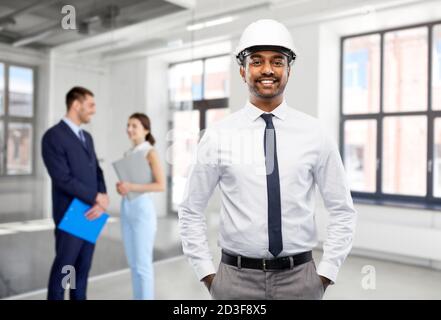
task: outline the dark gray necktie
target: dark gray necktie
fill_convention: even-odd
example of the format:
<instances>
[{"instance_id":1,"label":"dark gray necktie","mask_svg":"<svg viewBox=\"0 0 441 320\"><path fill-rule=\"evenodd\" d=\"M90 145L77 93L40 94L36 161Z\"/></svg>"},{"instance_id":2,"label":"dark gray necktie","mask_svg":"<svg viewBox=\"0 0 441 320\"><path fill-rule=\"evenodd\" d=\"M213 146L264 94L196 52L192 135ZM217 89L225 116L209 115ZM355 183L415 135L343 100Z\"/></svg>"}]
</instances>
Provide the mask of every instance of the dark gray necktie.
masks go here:
<instances>
[{"instance_id":1,"label":"dark gray necktie","mask_svg":"<svg viewBox=\"0 0 441 320\"><path fill-rule=\"evenodd\" d=\"M276 133L272 120L273 114L262 114L261 116L265 121L266 125L265 129L264 140L265 164L266 168L267 190L268 202L268 226L269 248L270 253L275 257L282 251L283 248L281 222L281 210L280 187L276 142Z\"/></svg>"},{"instance_id":2,"label":"dark gray necktie","mask_svg":"<svg viewBox=\"0 0 441 320\"><path fill-rule=\"evenodd\" d=\"M83 144L83 145L87 150L87 144L86 139L84 133L82 129L79 130L79 135L80 139Z\"/></svg>"}]
</instances>

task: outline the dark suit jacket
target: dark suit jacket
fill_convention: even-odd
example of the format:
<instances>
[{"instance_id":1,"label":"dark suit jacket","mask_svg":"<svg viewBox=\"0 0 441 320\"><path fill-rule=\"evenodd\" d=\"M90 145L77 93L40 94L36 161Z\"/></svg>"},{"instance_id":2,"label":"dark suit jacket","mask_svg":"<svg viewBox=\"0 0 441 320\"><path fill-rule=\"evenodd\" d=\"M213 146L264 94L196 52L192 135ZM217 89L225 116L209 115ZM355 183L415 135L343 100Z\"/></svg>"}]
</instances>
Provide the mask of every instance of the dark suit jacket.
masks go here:
<instances>
[{"instance_id":1,"label":"dark suit jacket","mask_svg":"<svg viewBox=\"0 0 441 320\"><path fill-rule=\"evenodd\" d=\"M105 193L106 189L103 173L98 163L95 153L92 136L84 130L87 147L85 147L81 141L64 121L60 121L58 124L47 130L42 139L42 154L44 162L52 181L53 218L57 226L71 202L75 197L91 205L94 204L98 192Z\"/></svg>"}]
</instances>

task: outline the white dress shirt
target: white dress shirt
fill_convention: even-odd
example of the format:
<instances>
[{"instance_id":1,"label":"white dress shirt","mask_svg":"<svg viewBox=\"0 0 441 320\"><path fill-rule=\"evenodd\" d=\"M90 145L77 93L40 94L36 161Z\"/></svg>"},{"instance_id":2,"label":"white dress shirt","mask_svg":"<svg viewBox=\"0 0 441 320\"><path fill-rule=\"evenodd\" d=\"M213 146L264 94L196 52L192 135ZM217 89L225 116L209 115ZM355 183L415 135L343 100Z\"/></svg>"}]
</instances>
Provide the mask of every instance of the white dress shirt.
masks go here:
<instances>
[{"instance_id":1,"label":"white dress shirt","mask_svg":"<svg viewBox=\"0 0 441 320\"><path fill-rule=\"evenodd\" d=\"M134 146L124 153L125 158L127 156L133 155L135 153L140 152L145 156L143 157L147 157L148 154L153 148L149 141L144 141L139 144L135 146Z\"/></svg>"},{"instance_id":2,"label":"white dress shirt","mask_svg":"<svg viewBox=\"0 0 441 320\"><path fill-rule=\"evenodd\" d=\"M199 143L197 156L191 168L188 178L183 200L179 208L179 223L184 252L194 269L199 279L216 272L208 245L204 212L215 187L219 186L221 195L220 230L218 243L221 248L239 255L255 258L274 258L268 250L268 209L265 160L263 141L265 126L265 121L259 116L265 112L248 102L244 108L226 117L207 130ZM317 273L335 282L341 265L351 249L356 220L356 216L342 162L336 145L325 132L317 119L288 107L285 101L272 111L275 130L280 182L283 250L278 258L312 250L318 243L315 221L315 190L317 185L330 216L326 239L323 246L324 252L322 259L317 268Z\"/></svg>"}]
</instances>

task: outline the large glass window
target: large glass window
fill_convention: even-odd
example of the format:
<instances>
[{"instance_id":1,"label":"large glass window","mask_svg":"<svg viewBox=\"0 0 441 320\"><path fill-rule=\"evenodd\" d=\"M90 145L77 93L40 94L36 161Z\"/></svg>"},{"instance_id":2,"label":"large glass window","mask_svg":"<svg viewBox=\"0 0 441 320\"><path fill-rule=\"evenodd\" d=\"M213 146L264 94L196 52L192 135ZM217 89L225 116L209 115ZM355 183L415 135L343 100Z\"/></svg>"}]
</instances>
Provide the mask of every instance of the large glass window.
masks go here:
<instances>
[{"instance_id":1,"label":"large glass window","mask_svg":"<svg viewBox=\"0 0 441 320\"><path fill-rule=\"evenodd\" d=\"M0 63L0 175L29 175L33 173L34 125L33 126L35 112L34 107L34 69L32 68L14 65L6 63Z\"/></svg>"},{"instance_id":2,"label":"large glass window","mask_svg":"<svg viewBox=\"0 0 441 320\"><path fill-rule=\"evenodd\" d=\"M432 44L433 42L432 51L432 110L441 110L441 25L438 25L433 28L433 37Z\"/></svg>"},{"instance_id":3,"label":"large glass window","mask_svg":"<svg viewBox=\"0 0 441 320\"><path fill-rule=\"evenodd\" d=\"M7 175L19 175L32 173L32 125L28 123L16 123L10 122L8 128L7 157Z\"/></svg>"},{"instance_id":4,"label":"large glass window","mask_svg":"<svg viewBox=\"0 0 441 320\"><path fill-rule=\"evenodd\" d=\"M346 121L344 130L345 133L344 160L351 188L353 190L364 192L374 192L376 185L376 124L374 120L349 120L351 121Z\"/></svg>"},{"instance_id":5,"label":"large glass window","mask_svg":"<svg viewBox=\"0 0 441 320\"><path fill-rule=\"evenodd\" d=\"M421 27L397 31L387 32L384 36L384 66L383 70L384 84L384 98L383 100L384 112L410 111L427 110L428 76L428 27Z\"/></svg>"},{"instance_id":6,"label":"large glass window","mask_svg":"<svg viewBox=\"0 0 441 320\"><path fill-rule=\"evenodd\" d=\"M383 121L383 152L382 163L383 167L382 182L382 189L384 193L421 196L426 196L426 173L427 169L426 165L427 157L427 120L426 116L395 116L393 117L385 117Z\"/></svg>"},{"instance_id":7,"label":"large glass window","mask_svg":"<svg viewBox=\"0 0 441 320\"><path fill-rule=\"evenodd\" d=\"M3 116L4 114L4 106L5 88L5 79L4 64L2 63L0 63L0 116Z\"/></svg>"},{"instance_id":8,"label":"large glass window","mask_svg":"<svg viewBox=\"0 0 441 320\"><path fill-rule=\"evenodd\" d=\"M202 85L203 61L195 61L193 62L183 63L172 66L169 71L169 79L170 101L176 102L198 100L202 99Z\"/></svg>"},{"instance_id":9,"label":"large glass window","mask_svg":"<svg viewBox=\"0 0 441 320\"><path fill-rule=\"evenodd\" d=\"M441 197L441 118L436 118L434 128L434 147L433 145L434 150L433 171L433 192L435 197Z\"/></svg>"},{"instance_id":10,"label":"large glass window","mask_svg":"<svg viewBox=\"0 0 441 320\"><path fill-rule=\"evenodd\" d=\"M204 99L214 99L228 97L229 95L229 76L230 56L223 56L205 60L204 85Z\"/></svg>"},{"instance_id":11,"label":"large glass window","mask_svg":"<svg viewBox=\"0 0 441 320\"><path fill-rule=\"evenodd\" d=\"M193 154L198 142L200 127L199 129L200 118L200 114L198 110L185 110L183 111L175 111L173 114L173 146L171 162L172 160L172 203L176 206L181 200L184 190L189 167L191 163Z\"/></svg>"},{"instance_id":12,"label":"large glass window","mask_svg":"<svg viewBox=\"0 0 441 320\"><path fill-rule=\"evenodd\" d=\"M343 112L347 114L370 113L374 113L379 111L379 93L380 71L380 35L372 35L370 36L348 39L344 44L344 69L343 92L344 96L343 103Z\"/></svg>"},{"instance_id":13,"label":"large glass window","mask_svg":"<svg viewBox=\"0 0 441 320\"><path fill-rule=\"evenodd\" d=\"M171 211L176 211L182 199L187 178L194 152L200 137L200 132L216 121L221 119L229 113L228 109L230 56L219 56L171 65L169 71L169 88L172 117L172 122L171 126L173 139L170 158L171 164L169 181L170 191L170 205Z\"/></svg>"},{"instance_id":14,"label":"large glass window","mask_svg":"<svg viewBox=\"0 0 441 320\"><path fill-rule=\"evenodd\" d=\"M26 117L33 117L33 70L29 68L11 66L9 69L9 116Z\"/></svg>"},{"instance_id":15,"label":"large glass window","mask_svg":"<svg viewBox=\"0 0 441 320\"><path fill-rule=\"evenodd\" d=\"M351 36L342 38L341 128L342 153L352 192L355 198L366 198L382 200L410 201L422 203L441 204L441 24L429 23L422 25L385 30L357 36Z\"/></svg>"},{"instance_id":16,"label":"large glass window","mask_svg":"<svg viewBox=\"0 0 441 320\"><path fill-rule=\"evenodd\" d=\"M1 119L0 121L0 176L4 174L4 154L5 146L4 135L5 137L4 130L4 123Z\"/></svg>"}]
</instances>

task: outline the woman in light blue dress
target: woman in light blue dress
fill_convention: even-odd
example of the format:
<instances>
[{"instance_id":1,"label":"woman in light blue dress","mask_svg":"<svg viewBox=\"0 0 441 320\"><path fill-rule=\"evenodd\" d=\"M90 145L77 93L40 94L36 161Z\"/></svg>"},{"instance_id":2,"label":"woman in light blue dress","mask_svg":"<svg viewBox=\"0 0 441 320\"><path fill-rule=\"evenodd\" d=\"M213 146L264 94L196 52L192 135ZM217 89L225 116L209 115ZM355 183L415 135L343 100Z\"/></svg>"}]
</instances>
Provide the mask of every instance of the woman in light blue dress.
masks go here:
<instances>
[{"instance_id":1,"label":"woman in light blue dress","mask_svg":"<svg viewBox=\"0 0 441 320\"><path fill-rule=\"evenodd\" d=\"M123 196L121 207L121 222L124 245L127 258L131 270L133 291L134 299L139 300L154 299L153 251L156 229L156 214L153 202L149 194L152 192L161 192L165 190L165 177L156 151L153 147L155 143L150 127L150 119L144 114L140 113L136 113L129 117L127 128L127 134L133 145L131 149L125 153L126 156L139 152L143 154L151 169L153 181L147 184L135 184L123 181L118 182L116 187L119 194ZM126 196L128 192L138 192L142 194L131 200Z\"/></svg>"}]
</instances>

